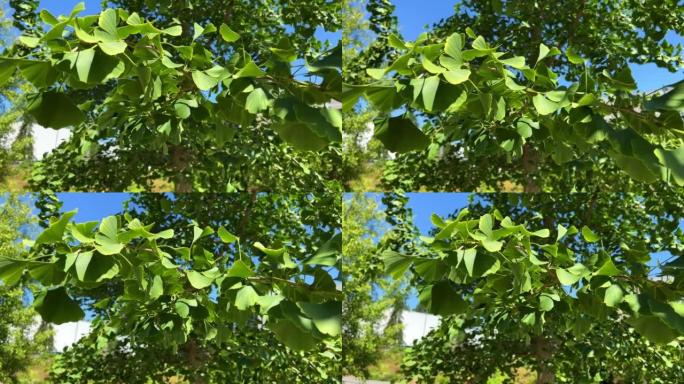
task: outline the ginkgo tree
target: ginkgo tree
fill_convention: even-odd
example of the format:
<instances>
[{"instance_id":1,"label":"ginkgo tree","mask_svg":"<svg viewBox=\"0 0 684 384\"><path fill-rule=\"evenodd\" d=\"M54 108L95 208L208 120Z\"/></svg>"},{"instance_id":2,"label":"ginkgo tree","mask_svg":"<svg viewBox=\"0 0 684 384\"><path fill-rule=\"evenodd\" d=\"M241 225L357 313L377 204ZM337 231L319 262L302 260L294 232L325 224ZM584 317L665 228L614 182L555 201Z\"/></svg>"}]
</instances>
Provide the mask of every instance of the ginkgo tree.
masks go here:
<instances>
[{"instance_id":1,"label":"ginkgo tree","mask_svg":"<svg viewBox=\"0 0 684 384\"><path fill-rule=\"evenodd\" d=\"M681 344L684 328L681 278L681 231L659 228L654 235L629 245L609 234L604 245L601 234L584 225L578 228L560 222L572 221L572 216L566 217L562 209L554 211L549 198L539 197L544 202L516 211L512 209L500 211L490 205L485 205L487 213L471 213L466 208L447 220L433 214L434 232L417 240L411 254L390 249L383 255L387 272L399 278L410 270L412 285L418 290L421 307L444 318L443 325L409 353L405 362L405 371L409 377L434 378L441 372L454 380L484 380L496 370L532 366L537 372L537 383L548 383L563 379L573 382L607 379L607 373L617 377L650 378L649 372L638 369L620 371L619 364L609 364L625 356L637 358L636 351L648 351L648 363L678 378L683 373L675 368L681 356ZM654 271L649 248L659 244L674 255ZM545 207L560 216L538 216L539 223L516 222L504 212L519 216L536 214L538 207ZM623 221L617 219L617 225L629 227L637 225L628 212ZM582 365L574 365L567 360L579 356L588 361ZM623 238L639 237L638 231ZM664 215L668 221L676 212ZM577 201L588 201L582 194ZM597 355L585 356L592 349ZM461 356L451 360L447 356Z\"/></svg>"},{"instance_id":2,"label":"ginkgo tree","mask_svg":"<svg viewBox=\"0 0 684 384\"><path fill-rule=\"evenodd\" d=\"M79 320L86 316L77 298L82 298L95 315L99 334L90 349L112 334L112 341L125 339L127 348L136 347L152 354L151 346L161 350L182 351L187 358L184 362L184 372L197 375L193 382L204 382L211 377L211 371L201 370L211 364L197 363L204 356L202 351L223 346L240 339L238 328L257 323L260 329L294 350L326 349L333 356L339 347L341 326L341 294L334 280L334 270L338 268L341 239L339 234L333 236L308 256L299 258L297 250L288 250L286 245L269 248L261 243L241 244L240 238L222 227L214 229L191 224L192 239L182 247L173 242L174 229L156 230L128 214L107 217L100 222L75 223L70 220L77 213L72 211L52 220L48 227L33 240L26 240L27 250L23 258L3 257L0 262L0 279L10 286L26 279L38 281L43 288L37 293L34 306L45 321L57 324ZM93 300L86 295L113 286L112 294Z\"/></svg>"},{"instance_id":3,"label":"ginkgo tree","mask_svg":"<svg viewBox=\"0 0 684 384\"><path fill-rule=\"evenodd\" d=\"M562 171L563 167L601 174L620 169L637 182L644 184L684 185L684 172L681 105L682 83L677 83L666 93L647 96L635 92L636 84L627 65L618 70L597 72L570 46L562 50L540 43L534 61L502 51L468 28L465 33L455 33L438 40L424 32L415 42L405 42L392 33L387 40L394 53L386 67L364 69L373 82L361 83L365 78L345 86L343 93L344 111L352 110L361 96L381 114L375 123L374 135L388 150L400 153L418 151L415 156L400 157L385 171L385 181L408 190L442 185L440 181L430 182L435 178L448 178L456 169L446 168L451 160L474 161L485 167L489 162L500 164L484 179L474 178L476 188L478 182L493 186L509 181L522 185L526 191L553 190L559 184L547 182L556 178L573 178ZM576 82L569 82L553 71L551 61L561 54L580 74ZM546 159L556 165L553 172L543 168ZM414 174L411 162L424 165L421 172ZM436 172L427 172L436 165Z\"/></svg>"},{"instance_id":4,"label":"ginkgo tree","mask_svg":"<svg viewBox=\"0 0 684 384\"><path fill-rule=\"evenodd\" d=\"M341 113L330 104L338 98L341 87L341 52L339 47L318 52L299 51L286 36L272 43L267 52L248 52L241 42L241 34L225 23L157 26L134 12L123 9L105 9L98 15L79 17L85 6L80 2L69 15L56 17L46 10L40 11L40 19L48 28L43 31L35 27L19 37L17 45L0 59L0 84L17 71L35 87L36 92L27 95L29 112L40 125L51 128L71 127L73 138L61 148L55 161L66 172L56 172L50 162L38 163L32 177L35 186L57 190L66 188L111 189L148 188L158 177L173 181L177 192L209 188L218 178L218 190L273 188L275 181L251 179L242 173L249 164L277 161L276 149L264 153L258 142L268 146L285 142L286 156L298 151L319 151L341 140ZM230 150L231 141L237 134L251 139L250 159L242 160L242 149ZM125 180L109 180L106 164L141 170L125 173ZM290 159L304 174L310 173L307 156ZM310 166L318 169L318 162L311 160ZM85 175L77 170L82 166L88 170ZM142 164L133 160L144 159Z\"/></svg>"}]
</instances>

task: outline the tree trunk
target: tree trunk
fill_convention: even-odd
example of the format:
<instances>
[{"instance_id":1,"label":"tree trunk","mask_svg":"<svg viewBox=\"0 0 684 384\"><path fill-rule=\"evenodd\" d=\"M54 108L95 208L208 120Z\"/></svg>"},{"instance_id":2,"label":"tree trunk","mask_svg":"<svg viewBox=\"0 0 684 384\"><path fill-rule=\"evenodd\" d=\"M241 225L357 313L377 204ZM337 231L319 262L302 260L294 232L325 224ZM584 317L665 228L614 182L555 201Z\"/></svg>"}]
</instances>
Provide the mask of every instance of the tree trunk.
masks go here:
<instances>
[{"instance_id":1,"label":"tree trunk","mask_svg":"<svg viewBox=\"0 0 684 384\"><path fill-rule=\"evenodd\" d=\"M205 384L206 382L204 378L197 372L202 365L202 359L199 355L200 353L197 343L195 339L190 339L186 347L187 354L187 358L188 366L194 371L194 377L191 378L193 384Z\"/></svg>"},{"instance_id":2,"label":"tree trunk","mask_svg":"<svg viewBox=\"0 0 684 384\"><path fill-rule=\"evenodd\" d=\"M533 339L533 354L537 359L537 375L536 384L551 384L555 383L555 371L550 364L550 360L553 355L554 349L553 341L542 336L539 336Z\"/></svg>"},{"instance_id":3,"label":"tree trunk","mask_svg":"<svg viewBox=\"0 0 684 384\"><path fill-rule=\"evenodd\" d=\"M530 147L529 143L525 143L523 147L523 154L522 158L523 166L523 171L525 183L524 190L525 193L539 193L541 189L534 179L532 174L537 171L539 158L537 153Z\"/></svg>"},{"instance_id":4,"label":"tree trunk","mask_svg":"<svg viewBox=\"0 0 684 384\"><path fill-rule=\"evenodd\" d=\"M188 163L190 159L190 155L186 149L180 146L173 146L169 148L171 168L175 174L174 177L174 189L175 193L189 193L193 191L192 183L187 174Z\"/></svg>"}]
</instances>

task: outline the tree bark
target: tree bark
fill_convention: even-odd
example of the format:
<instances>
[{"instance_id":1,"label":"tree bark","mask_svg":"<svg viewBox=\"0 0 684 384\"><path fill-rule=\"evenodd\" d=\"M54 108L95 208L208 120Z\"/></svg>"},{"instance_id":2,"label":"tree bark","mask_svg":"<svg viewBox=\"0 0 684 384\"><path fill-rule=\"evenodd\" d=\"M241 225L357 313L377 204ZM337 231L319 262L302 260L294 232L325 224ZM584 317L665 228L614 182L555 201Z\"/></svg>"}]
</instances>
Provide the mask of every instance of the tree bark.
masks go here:
<instances>
[{"instance_id":1,"label":"tree bark","mask_svg":"<svg viewBox=\"0 0 684 384\"><path fill-rule=\"evenodd\" d=\"M537 375L536 384L551 384L555 383L555 372L552 366L550 366L550 360L553 355L554 345L552 340L541 336L533 338L533 354L537 359Z\"/></svg>"},{"instance_id":2,"label":"tree bark","mask_svg":"<svg viewBox=\"0 0 684 384\"><path fill-rule=\"evenodd\" d=\"M205 384L206 382L204 378L197 372L202 365L202 360L200 356L199 357L200 352L197 343L195 339L190 339L186 347L187 357L188 366L194 371L194 377L191 378L193 384Z\"/></svg>"},{"instance_id":3,"label":"tree bark","mask_svg":"<svg viewBox=\"0 0 684 384\"><path fill-rule=\"evenodd\" d=\"M523 154L522 158L523 166L523 172L525 181L524 192L527 193L539 193L541 189L534 179L532 175L537 170L538 166L538 162L539 158L537 153L531 147L527 142L523 147Z\"/></svg>"},{"instance_id":4,"label":"tree bark","mask_svg":"<svg viewBox=\"0 0 684 384\"><path fill-rule=\"evenodd\" d=\"M189 193L193 191L192 183L187 174L188 163L190 159L190 155L186 149L180 146L173 146L169 148L171 168L175 174L174 177L174 191L177 193Z\"/></svg>"}]
</instances>

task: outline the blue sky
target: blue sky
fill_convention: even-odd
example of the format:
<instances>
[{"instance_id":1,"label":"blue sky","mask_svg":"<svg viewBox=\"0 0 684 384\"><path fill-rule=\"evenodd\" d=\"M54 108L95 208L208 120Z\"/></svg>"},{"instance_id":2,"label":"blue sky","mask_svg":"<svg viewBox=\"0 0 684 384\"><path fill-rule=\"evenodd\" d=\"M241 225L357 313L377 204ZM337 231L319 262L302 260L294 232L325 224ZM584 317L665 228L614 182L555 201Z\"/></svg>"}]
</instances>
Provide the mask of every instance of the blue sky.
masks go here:
<instances>
[{"instance_id":1,"label":"blue sky","mask_svg":"<svg viewBox=\"0 0 684 384\"><path fill-rule=\"evenodd\" d=\"M398 18L400 34L407 40L414 40L422 32L429 28L432 24L453 13L453 8L457 1L453 0L438 0L420 1L419 6L415 0L391 0L396 6L395 14ZM637 65L630 65L639 89L643 91L651 91L684 79L684 74L681 70L677 73L671 73L664 69L658 68L655 64ZM684 44L684 37L670 31L665 38L673 44L681 43Z\"/></svg>"},{"instance_id":2,"label":"blue sky","mask_svg":"<svg viewBox=\"0 0 684 384\"><path fill-rule=\"evenodd\" d=\"M78 214L72 219L77 222L90 221L98 221L108 216L117 214L122 212L123 208L123 203L130 199L130 194L124 193L58 193L58 198L64 203L61 212L67 212L78 208Z\"/></svg>"}]
</instances>

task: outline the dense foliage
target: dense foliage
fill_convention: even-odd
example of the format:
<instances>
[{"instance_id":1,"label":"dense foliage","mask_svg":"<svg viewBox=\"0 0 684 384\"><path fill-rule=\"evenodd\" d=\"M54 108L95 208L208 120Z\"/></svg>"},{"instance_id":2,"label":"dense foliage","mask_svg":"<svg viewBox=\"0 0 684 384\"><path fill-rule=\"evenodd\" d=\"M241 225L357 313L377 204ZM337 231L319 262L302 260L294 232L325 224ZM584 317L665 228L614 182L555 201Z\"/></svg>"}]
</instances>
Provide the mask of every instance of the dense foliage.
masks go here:
<instances>
[{"instance_id":1,"label":"dense foliage","mask_svg":"<svg viewBox=\"0 0 684 384\"><path fill-rule=\"evenodd\" d=\"M155 194L135 196L125 214L107 217L100 222L71 223L72 211L55 218L32 244L25 259L3 257L0 278L10 284L26 279L37 280L42 286L34 305L45 320L56 324L83 319L85 307L96 319L94 333L57 360L52 375L79 383L79 377L97 380L104 374L98 362L108 361L111 354L122 364L129 358L145 355L157 356L149 362L160 362L159 368L138 367L141 379L160 375L185 377L194 382L225 382L227 374L235 382L276 381L285 374L298 382L329 382L338 376L341 347L341 293L336 282L340 254L339 213L315 210L340 203L334 194L321 197L238 193L234 194L184 194L177 197ZM252 367L232 371L219 363L224 357L241 356ZM272 371L270 367L282 367L299 358L307 366L297 371ZM121 374L110 378L115 383L130 371L121 366ZM157 224L143 225L141 219L156 217ZM239 229L235 235L224 228L227 223Z\"/></svg>"},{"instance_id":2,"label":"dense foliage","mask_svg":"<svg viewBox=\"0 0 684 384\"><path fill-rule=\"evenodd\" d=\"M157 345L132 345L111 329L97 327L86 337L57 356L50 372L50 381L56 383L80 383L90 381L101 383L124 383L142 384L162 382L172 377L183 383L201 382L197 378L208 383L269 383L290 382L299 384L312 383L336 383L337 368L339 351L333 352L328 350L298 351L283 347L273 348L280 344L272 335L254 327L243 327L233 330L230 340L220 345L212 345L205 348L185 349L176 352ZM131 364L132 358L137 363Z\"/></svg>"},{"instance_id":3,"label":"dense foliage","mask_svg":"<svg viewBox=\"0 0 684 384\"><path fill-rule=\"evenodd\" d=\"M177 2L166 8L171 2L121 2L125 8L103 10L99 15L77 17L85 9L81 2L70 15L57 17L42 9L38 17L48 28L44 31L35 24L24 26L24 33L1 61L0 82L4 83L17 69L38 91L27 95L29 112L40 125L53 128L71 127L72 138L35 166L31 180L34 189L117 190L167 188L160 182L172 181L176 191L207 190L217 191L279 189L284 190L336 188L334 162L339 151L332 143L341 142L341 115L333 104L341 88L341 50L320 42L313 34L319 28L336 31L338 4L321 0L321 8L299 13L291 2L245 0L224 8L223 14L211 12L212 2Z\"/></svg>"},{"instance_id":4,"label":"dense foliage","mask_svg":"<svg viewBox=\"0 0 684 384\"><path fill-rule=\"evenodd\" d=\"M408 377L434 378L441 373L456 381L478 382L498 370L505 372L526 365L538 372L538 382L591 382L595 380L634 380L659 378L664 382L681 379L682 335L684 316L682 312L681 257L684 246L684 233L680 226L684 211L681 195L676 193L640 196L627 194L552 194L522 195L500 194L474 195L469 206L446 219L433 215L435 229L429 238L409 233L398 238L404 252L388 251L385 255L387 271L399 277L410 269L411 284L418 289L422 308L445 317L441 326L413 349L405 361L404 370ZM631 361L638 358L643 364L629 368L619 361ZM667 254L656 263L650 255L659 252ZM397 205L404 205L401 199L396 199Z\"/></svg>"},{"instance_id":5,"label":"dense foliage","mask_svg":"<svg viewBox=\"0 0 684 384\"><path fill-rule=\"evenodd\" d=\"M456 5L455 13L413 42L405 42L397 36L392 4L369 4L371 19L377 22L378 39L359 54L360 60L345 66L344 110L358 109L357 100L362 97L379 113L375 128L375 137L383 141L387 149L399 153L395 161L387 163L383 180L385 188L442 190L523 189L527 191L602 190L606 188L638 191L651 185L682 185L681 82L665 95L639 93L627 65L631 62L651 62L673 71L681 65L681 47L675 47L662 38L667 32L681 29L683 7L669 2L643 4L630 2L566 1L564 6L547 3L472 0ZM661 18L653 16L665 8L673 10ZM620 170L629 174L630 178L621 177Z\"/></svg>"}]
</instances>

